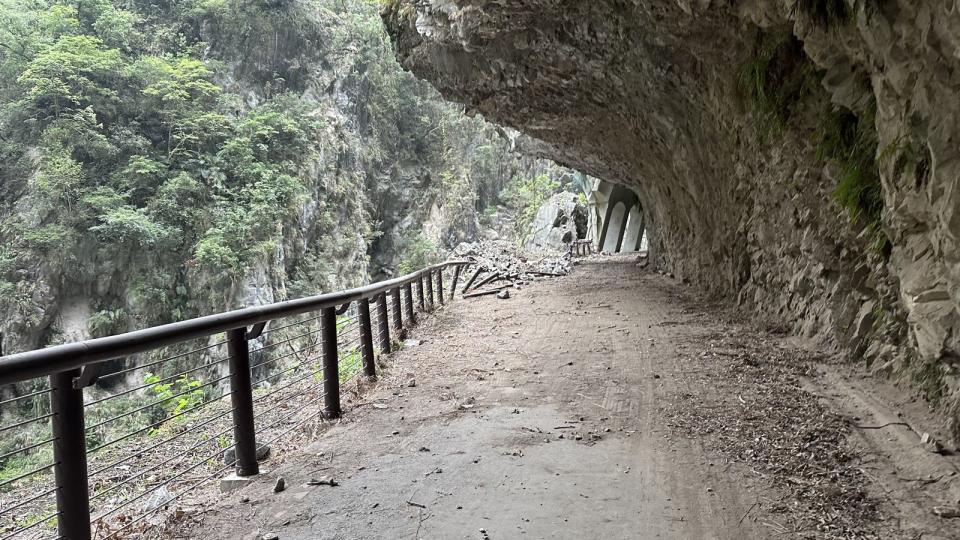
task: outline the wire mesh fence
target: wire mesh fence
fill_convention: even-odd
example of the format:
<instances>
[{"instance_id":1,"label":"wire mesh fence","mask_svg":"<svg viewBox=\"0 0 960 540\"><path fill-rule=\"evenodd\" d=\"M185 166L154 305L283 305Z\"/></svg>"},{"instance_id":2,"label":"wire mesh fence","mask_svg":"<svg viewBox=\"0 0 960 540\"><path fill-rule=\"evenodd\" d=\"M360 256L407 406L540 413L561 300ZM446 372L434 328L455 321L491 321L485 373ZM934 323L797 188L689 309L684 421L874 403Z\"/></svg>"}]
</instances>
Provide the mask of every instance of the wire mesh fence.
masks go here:
<instances>
[{"instance_id":1,"label":"wire mesh fence","mask_svg":"<svg viewBox=\"0 0 960 540\"><path fill-rule=\"evenodd\" d=\"M231 332L217 332L83 366L77 377L66 377L68 388L51 384L57 376L32 378L30 387L19 386L20 395L8 395L0 385L0 525L0 540L54 538L132 538L156 525L156 514L232 469L250 452L238 436L242 423L237 418L249 412L258 458L264 457L293 432L319 426L325 416L339 412L339 386L375 369L374 351L388 352L405 334L416 318L439 302L443 284L442 269L366 293L358 299L314 309L284 317L266 318L249 329L245 322L239 331L242 348L230 343ZM67 495L59 474L85 466L85 522L90 521L89 534L63 530L65 507L74 512L78 506ZM78 392L82 405L79 430L57 429L58 412L52 401L65 392ZM81 444L83 461L67 463L56 447L71 442ZM238 400L236 380L246 380L240 391L249 398ZM236 365L244 366L247 378L237 379ZM326 375L332 375L338 384L330 385ZM334 409L330 391L337 393Z\"/></svg>"}]
</instances>

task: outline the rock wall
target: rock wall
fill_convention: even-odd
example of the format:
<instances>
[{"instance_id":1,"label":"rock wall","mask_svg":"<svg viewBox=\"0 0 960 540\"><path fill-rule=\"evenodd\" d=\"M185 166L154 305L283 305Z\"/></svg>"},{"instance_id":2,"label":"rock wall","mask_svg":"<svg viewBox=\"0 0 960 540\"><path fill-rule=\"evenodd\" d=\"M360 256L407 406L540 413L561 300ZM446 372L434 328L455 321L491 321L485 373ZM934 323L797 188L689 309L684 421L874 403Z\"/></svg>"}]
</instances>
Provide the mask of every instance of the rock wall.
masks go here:
<instances>
[{"instance_id":1,"label":"rock wall","mask_svg":"<svg viewBox=\"0 0 960 540\"><path fill-rule=\"evenodd\" d=\"M960 10L953 2L884 0L846 1L737 0L559 1L397 0L383 12L401 65L433 83L447 98L543 141L544 154L608 181L629 185L639 194L645 213L651 261L712 293L730 297L779 325L865 360L868 366L908 379L930 400L952 406L956 418L958 358L960 351L960 191L957 167L960 94L955 76L960 40ZM852 218L837 201L846 170L822 156L824 112L843 109L876 134L869 166L879 170L882 209L877 226ZM753 104L744 69L763 52L771 35L796 47L777 48L764 71L784 79L811 66L791 100L772 113ZM769 129L770 115L784 124Z\"/></svg>"}]
</instances>

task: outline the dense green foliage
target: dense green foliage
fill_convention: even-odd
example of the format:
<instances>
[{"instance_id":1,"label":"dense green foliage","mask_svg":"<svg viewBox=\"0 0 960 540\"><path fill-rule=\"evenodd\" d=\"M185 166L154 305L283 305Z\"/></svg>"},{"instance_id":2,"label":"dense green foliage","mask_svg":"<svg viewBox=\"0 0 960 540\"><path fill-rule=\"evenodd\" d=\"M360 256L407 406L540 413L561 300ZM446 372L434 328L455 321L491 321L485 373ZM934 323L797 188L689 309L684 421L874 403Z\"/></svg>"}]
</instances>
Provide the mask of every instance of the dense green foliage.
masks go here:
<instances>
[{"instance_id":1,"label":"dense green foliage","mask_svg":"<svg viewBox=\"0 0 960 540\"><path fill-rule=\"evenodd\" d=\"M403 252L408 265L425 259L424 242L451 247L475 233L475 212L497 201L499 192L523 166L492 127L441 101L433 89L399 69L378 17L378 3L362 0L273 1L259 0L109 1L1 0L0 11L0 207L0 310L6 317L0 329L6 351L41 346L77 335L78 325L95 337L232 308L244 301L252 279L272 299L310 294L395 273ZM58 320L63 300L73 297L89 299L88 321ZM444 238L421 239L420 224L431 217L431 207L448 221Z\"/></svg>"},{"instance_id":2,"label":"dense green foliage","mask_svg":"<svg viewBox=\"0 0 960 540\"><path fill-rule=\"evenodd\" d=\"M204 45L195 29L203 18L215 19L228 3L196 1L173 4L125 3L123 9L106 0L83 0L68 4L44 1L8 0L2 4L0 87L2 98L3 159L4 209L0 230L6 248L3 278L6 308L18 307L26 325L37 283L29 278L40 261L46 274L58 276L64 286L87 280L86 272L111 272L128 265L138 274L128 284L131 304L148 307L138 312L152 322L185 317L185 296L189 273L203 271L207 284L222 285L241 276L251 261L274 248L307 194L302 170L312 158L322 122L313 115L309 104L292 94L280 92L251 109L240 105L240 97L217 84L215 70L198 58ZM123 327L121 298L129 291L115 289L102 296L102 309L90 323L93 334L104 334Z\"/></svg>"}]
</instances>

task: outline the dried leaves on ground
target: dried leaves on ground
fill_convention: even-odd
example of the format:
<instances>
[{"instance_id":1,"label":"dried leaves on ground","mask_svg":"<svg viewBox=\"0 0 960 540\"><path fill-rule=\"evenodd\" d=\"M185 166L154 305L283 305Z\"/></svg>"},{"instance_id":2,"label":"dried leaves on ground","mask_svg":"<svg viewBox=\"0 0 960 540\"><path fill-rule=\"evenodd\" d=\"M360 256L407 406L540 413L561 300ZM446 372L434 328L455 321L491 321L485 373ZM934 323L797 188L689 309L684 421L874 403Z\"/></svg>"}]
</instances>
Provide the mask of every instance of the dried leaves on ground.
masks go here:
<instances>
[{"instance_id":1,"label":"dried leaves on ground","mask_svg":"<svg viewBox=\"0 0 960 540\"><path fill-rule=\"evenodd\" d=\"M677 365L677 376L685 379L687 391L662 406L670 427L677 434L702 440L706 449L752 470L758 477L786 494L782 500L766 502L765 515L774 516L765 522L773 534L799 538L847 539L890 538L882 532L882 516L877 502L869 497L865 489L869 479L863 463L847 445L848 425L843 417L830 411L812 394L802 388L803 377L815 376L811 354L783 347L753 330L726 326L711 333L690 334L689 341L677 346L686 351L687 365Z\"/></svg>"}]
</instances>

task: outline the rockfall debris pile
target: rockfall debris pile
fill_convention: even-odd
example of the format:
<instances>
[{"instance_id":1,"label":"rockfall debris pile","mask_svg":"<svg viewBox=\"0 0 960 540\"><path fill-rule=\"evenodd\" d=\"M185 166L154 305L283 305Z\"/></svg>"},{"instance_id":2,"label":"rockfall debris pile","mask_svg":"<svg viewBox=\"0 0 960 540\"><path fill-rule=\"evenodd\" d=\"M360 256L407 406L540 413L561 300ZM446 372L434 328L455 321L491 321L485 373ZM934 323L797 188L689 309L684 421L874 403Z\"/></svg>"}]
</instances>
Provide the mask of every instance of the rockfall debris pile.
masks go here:
<instances>
[{"instance_id":1,"label":"rockfall debris pile","mask_svg":"<svg viewBox=\"0 0 960 540\"><path fill-rule=\"evenodd\" d=\"M497 240L470 243L463 243L457 246L451 255L452 259L469 259L479 264L463 278L465 297L493 294L505 289L546 277L555 277L568 274L571 266L571 258L569 253L540 256L536 258L527 255L519 248L510 242Z\"/></svg>"},{"instance_id":2,"label":"rockfall debris pile","mask_svg":"<svg viewBox=\"0 0 960 540\"><path fill-rule=\"evenodd\" d=\"M523 251L511 242L498 240L471 243L462 243L453 250L452 258L474 260L482 267L488 270L523 277L538 277L544 274L557 275L565 275L569 273L571 264L569 253L559 253L536 257Z\"/></svg>"}]
</instances>

